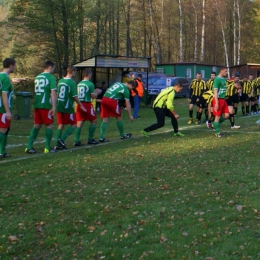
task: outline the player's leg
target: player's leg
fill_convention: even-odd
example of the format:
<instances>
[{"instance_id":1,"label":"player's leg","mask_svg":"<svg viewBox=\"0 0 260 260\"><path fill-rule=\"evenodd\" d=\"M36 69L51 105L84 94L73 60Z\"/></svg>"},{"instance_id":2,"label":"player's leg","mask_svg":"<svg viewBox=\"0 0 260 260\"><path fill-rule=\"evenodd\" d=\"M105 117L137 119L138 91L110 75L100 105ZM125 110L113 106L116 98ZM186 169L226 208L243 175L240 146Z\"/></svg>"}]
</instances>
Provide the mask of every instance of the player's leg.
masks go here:
<instances>
[{"instance_id":1,"label":"player's leg","mask_svg":"<svg viewBox=\"0 0 260 260\"><path fill-rule=\"evenodd\" d=\"M143 129L142 131L146 132L150 132L155 130L164 126L165 122L165 117L166 113L165 109L161 108L154 108L154 112L156 116L157 120L157 123L154 124L148 127ZM145 135L145 133L142 134Z\"/></svg>"},{"instance_id":2,"label":"player's leg","mask_svg":"<svg viewBox=\"0 0 260 260\"><path fill-rule=\"evenodd\" d=\"M175 117L170 110L167 109L165 112L165 115L170 118L171 118L171 123L174 130L174 136L184 136L184 133L183 135L180 131L179 133L178 126L178 121Z\"/></svg>"},{"instance_id":3,"label":"player's leg","mask_svg":"<svg viewBox=\"0 0 260 260\"><path fill-rule=\"evenodd\" d=\"M6 153L5 150L6 145L7 141L7 138L10 127L6 127L1 125L0 128L0 157L5 158L10 157L11 155Z\"/></svg>"},{"instance_id":4,"label":"player's leg","mask_svg":"<svg viewBox=\"0 0 260 260\"><path fill-rule=\"evenodd\" d=\"M27 145L25 151L27 153L31 154L36 153L36 152L33 147L33 144L37 137L40 129L41 129L44 120L43 119L44 115L45 116L44 114L46 111L39 109L34 109L34 125L32 129L31 130Z\"/></svg>"},{"instance_id":5,"label":"player's leg","mask_svg":"<svg viewBox=\"0 0 260 260\"><path fill-rule=\"evenodd\" d=\"M109 141L105 138L107 127L108 121L108 117L104 117L101 124L100 129L100 137L99 141L101 142L105 142ZM101 111L103 110L103 106L101 110Z\"/></svg>"},{"instance_id":6,"label":"player's leg","mask_svg":"<svg viewBox=\"0 0 260 260\"><path fill-rule=\"evenodd\" d=\"M77 121L77 124L74 135L74 146L81 146L80 136L82 127L84 123L84 121Z\"/></svg>"},{"instance_id":7,"label":"player's leg","mask_svg":"<svg viewBox=\"0 0 260 260\"><path fill-rule=\"evenodd\" d=\"M189 118L188 124L192 124L193 122L193 108L196 101L196 99L195 101L196 97L191 97L190 103L189 106L189 114L190 120Z\"/></svg>"},{"instance_id":8,"label":"player's leg","mask_svg":"<svg viewBox=\"0 0 260 260\"><path fill-rule=\"evenodd\" d=\"M61 136L60 140L62 141L64 145L62 145L64 149L65 144L65 140L73 133L77 126L76 120L76 116L74 112L73 114L66 114L66 123L70 125L66 130L64 134Z\"/></svg>"},{"instance_id":9,"label":"player's leg","mask_svg":"<svg viewBox=\"0 0 260 260\"><path fill-rule=\"evenodd\" d=\"M97 119L96 118L96 114L92 106L89 106L87 110L88 112L86 114L86 120L90 121L89 131L88 140L88 144L90 144L95 145L99 143L94 139L94 135L96 130Z\"/></svg>"}]
</instances>

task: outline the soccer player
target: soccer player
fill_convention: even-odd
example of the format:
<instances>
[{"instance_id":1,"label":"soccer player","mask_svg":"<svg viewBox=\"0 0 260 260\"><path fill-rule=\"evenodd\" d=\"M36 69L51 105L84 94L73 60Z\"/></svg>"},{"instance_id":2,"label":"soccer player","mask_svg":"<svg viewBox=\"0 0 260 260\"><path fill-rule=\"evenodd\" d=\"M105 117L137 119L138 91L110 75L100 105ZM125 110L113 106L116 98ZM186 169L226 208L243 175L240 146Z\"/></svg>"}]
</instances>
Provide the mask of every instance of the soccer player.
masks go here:
<instances>
[{"instance_id":1,"label":"soccer player","mask_svg":"<svg viewBox=\"0 0 260 260\"><path fill-rule=\"evenodd\" d=\"M30 133L30 135L25 152L29 154L35 154L36 150L33 148L33 144L38 135L39 131L43 124L46 125L45 136L45 146L44 153L53 153L56 151L50 147L51 141L52 140L54 115L55 115L57 94L56 93L57 88L56 87L56 78L52 75L54 71L55 67L54 63L51 61L46 61L44 65L44 71L36 77L34 82L35 86L34 116L34 125Z\"/></svg>"},{"instance_id":2,"label":"soccer player","mask_svg":"<svg viewBox=\"0 0 260 260\"><path fill-rule=\"evenodd\" d=\"M77 89L75 81L72 79L76 73L76 69L73 65L69 65L66 71L67 73L65 77L59 80L58 85L58 91L57 112L57 116L58 128L56 132L56 143L55 150L63 149L67 149L65 142L68 136L72 134L75 129L77 125L76 121L76 117L74 107L74 100L78 105L77 109L87 113L87 111L78 98ZM65 125L69 124L70 126L62 136L62 131Z\"/></svg>"},{"instance_id":3,"label":"soccer player","mask_svg":"<svg viewBox=\"0 0 260 260\"><path fill-rule=\"evenodd\" d=\"M149 137L149 132L150 132L159 128L163 127L165 123L165 118L166 116L170 118L171 118L171 123L174 130L174 136L183 136L185 135L178 131L178 122L179 116L175 111L174 105L174 101L175 93L181 92L183 88L181 84L177 82L174 86L169 87L161 91L159 95L156 98L153 105L154 111L155 114L158 122L142 130L141 132L145 137Z\"/></svg>"},{"instance_id":4,"label":"soccer player","mask_svg":"<svg viewBox=\"0 0 260 260\"><path fill-rule=\"evenodd\" d=\"M251 92L252 90L251 85L251 81L250 83L245 75L242 81L242 91L240 99L242 107L242 112L243 116L248 116L249 114L249 104L248 102L249 98L249 94L251 98ZM245 110L245 105L246 107L246 113Z\"/></svg>"},{"instance_id":5,"label":"soccer player","mask_svg":"<svg viewBox=\"0 0 260 260\"><path fill-rule=\"evenodd\" d=\"M12 108L13 89L11 81L9 77L9 74L14 72L14 71L16 67L16 62L14 59L10 58L6 58L3 62L3 70L0 74L0 158L7 158L11 156L11 155L5 152L6 142L7 144L7 138L10 128L12 116L11 112Z\"/></svg>"},{"instance_id":6,"label":"soccer player","mask_svg":"<svg viewBox=\"0 0 260 260\"><path fill-rule=\"evenodd\" d=\"M120 135L120 139L127 139L131 137L133 135L130 133L124 133L124 128L121 115L121 111L119 106L118 104L118 100L123 99L125 100L126 108L127 109L130 120L131 121L133 121L133 117L131 113L131 107L129 99L130 94L129 90L130 91L136 87L135 81L131 80L126 83L123 83L117 82L108 88L103 97L101 104L101 115L100 115L103 120L101 124L100 133L100 137L99 142L106 142L109 140L105 138L108 120L109 117L115 117L117 121L117 125Z\"/></svg>"},{"instance_id":7,"label":"soccer player","mask_svg":"<svg viewBox=\"0 0 260 260\"><path fill-rule=\"evenodd\" d=\"M206 89L205 81L201 79L201 73L197 73L196 75L196 79L192 80L192 81L189 88L190 90L189 99L188 99L190 103L189 106L189 114L190 118L188 122L188 124L192 124L193 122L193 108L196 103L197 105L197 114L195 124L200 124L200 121L202 113L203 107L202 108L200 103L201 99L201 95Z\"/></svg>"},{"instance_id":8,"label":"soccer player","mask_svg":"<svg viewBox=\"0 0 260 260\"><path fill-rule=\"evenodd\" d=\"M220 123L224 121L225 120L224 118L228 118L229 117L229 113L228 106L226 102L226 84L227 68L225 67L221 67L220 70L219 74L214 80L214 85L213 83L214 89L213 108L213 113L215 117L213 125L215 130L215 133L216 137L223 137L223 136L220 132ZM224 115L223 119L222 115Z\"/></svg>"},{"instance_id":9,"label":"soccer player","mask_svg":"<svg viewBox=\"0 0 260 260\"><path fill-rule=\"evenodd\" d=\"M255 111L256 113L255 104L255 100L254 91L255 81L253 80L253 76L251 73L248 78L249 85L248 92L248 103L246 104L247 106L248 114L249 112L249 106L251 106L251 115L253 115Z\"/></svg>"},{"instance_id":10,"label":"soccer player","mask_svg":"<svg viewBox=\"0 0 260 260\"><path fill-rule=\"evenodd\" d=\"M241 91L241 84L239 80L235 80L237 81L228 81L226 91L226 101L228 106L230 123L231 123L231 129L239 129L240 127L241 126L235 125L235 115L234 104L237 99L237 93Z\"/></svg>"},{"instance_id":11,"label":"soccer player","mask_svg":"<svg viewBox=\"0 0 260 260\"><path fill-rule=\"evenodd\" d=\"M210 90L213 91L213 85L214 79L216 76L216 72L212 71L211 73L211 77L210 78L206 83L206 88L208 92ZM205 109L205 117L206 117L205 121L208 126L208 123L212 123L210 122L207 123L207 121L210 121L211 115L212 113L210 112L213 112L208 110L208 106L206 104ZM203 97L203 92L202 94L202 99Z\"/></svg>"},{"instance_id":12,"label":"soccer player","mask_svg":"<svg viewBox=\"0 0 260 260\"><path fill-rule=\"evenodd\" d=\"M82 127L85 121L90 121L89 132L88 140L88 144L92 144L95 145L99 143L93 138L96 128L97 119L96 118L96 114L91 102L93 100L91 99L96 99L99 94L100 94L102 90L100 89L95 89L95 88L94 84L90 81L92 76L92 72L89 70L85 69L82 74L83 80L77 84L78 99L85 108L87 112L82 111L79 106L77 106L76 113L77 126L75 131L74 140L75 141L74 146L81 146L82 144L80 140L80 135Z\"/></svg>"},{"instance_id":13,"label":"soccer player","mask_svg":"<svg viewBox=\"0 0 260 260\"><path fill-rule=\"evenodd\" d=\"M202 95L202 97L205 101L207 105L208 115L208 121L206 123L207 127L210 128L212 127L212 122L214 121L215 117L213 114L213 110L212 103L214 95L212 90L209 90L205 92Z\"/></svg>"}]
</instances>

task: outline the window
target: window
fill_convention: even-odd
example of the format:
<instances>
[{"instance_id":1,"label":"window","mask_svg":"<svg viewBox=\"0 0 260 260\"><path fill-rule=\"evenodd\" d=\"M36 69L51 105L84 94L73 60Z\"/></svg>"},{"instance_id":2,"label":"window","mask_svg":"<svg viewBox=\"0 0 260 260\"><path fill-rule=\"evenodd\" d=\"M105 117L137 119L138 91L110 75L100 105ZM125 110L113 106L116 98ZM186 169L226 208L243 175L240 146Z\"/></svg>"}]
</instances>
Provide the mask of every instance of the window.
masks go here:
<instances>
[{"instance_id":1,"label":"window","mask_svg":"<svg viewBox=\"0 0 260 260\"><path fill-rule=\"evenodd\" d=\"M187 68L189 69L186 69L186 78L191 78L191 69Z\"/></svg>"},{"instance_id":2,"label":"window","mask_svg":"<svg viewBox=\"0 0 260 260\"><path fill-rule=\"evenodd\" d=\"M201 71L201 77L204 78L205 78L205 70L201 70L200 73Z\"/></svg>"},{"instance_id":3,"label":"window","mask_svg":"<svg viewBox=\"0 0 260 260\"><path fill-rule=\"evenodd\" d=\"M156 68L156 73L160 74L164 74L164 68Z\"/></svg>"},{"instance_id":4,"label":"window","mask_svg":"<svg viewBox=\"0 0 260 260\"><path fill-rule=\"evenodd\" d=\"M217 67L215 66L212 67L212 72L217 72Z\"/></svg>"}]
</instances>

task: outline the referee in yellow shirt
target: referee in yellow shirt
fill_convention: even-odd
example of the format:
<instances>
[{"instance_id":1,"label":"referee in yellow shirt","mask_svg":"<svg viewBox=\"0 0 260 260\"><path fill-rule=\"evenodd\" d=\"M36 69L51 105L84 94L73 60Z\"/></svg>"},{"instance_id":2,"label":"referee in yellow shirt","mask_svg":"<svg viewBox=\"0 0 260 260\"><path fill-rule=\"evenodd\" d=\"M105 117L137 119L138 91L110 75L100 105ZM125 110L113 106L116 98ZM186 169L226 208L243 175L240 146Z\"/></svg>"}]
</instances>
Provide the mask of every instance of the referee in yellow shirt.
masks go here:
<instances>
[{"instance_id":1,"label":"referee in yellow shirt","mask_svg":"<svg viewBox=\"0 0 260 260\"><path fill-rule=\"evenodd\" d=\"M183 87L180 83L176 82L174 86L169 87L163 90L156 98L153 105L154 111L155 114L158 122L142 130L141 132L145 137L149 137L149 132L153 131L164 126L165 122L165 118L166 116L170 118L171 118L171 123L174 130L174 136L183 136L185 135L178 131L178 122L179 116L175 111L174 105L174 101L175 93L181 92Z\"/></svg>"}]
</instances>

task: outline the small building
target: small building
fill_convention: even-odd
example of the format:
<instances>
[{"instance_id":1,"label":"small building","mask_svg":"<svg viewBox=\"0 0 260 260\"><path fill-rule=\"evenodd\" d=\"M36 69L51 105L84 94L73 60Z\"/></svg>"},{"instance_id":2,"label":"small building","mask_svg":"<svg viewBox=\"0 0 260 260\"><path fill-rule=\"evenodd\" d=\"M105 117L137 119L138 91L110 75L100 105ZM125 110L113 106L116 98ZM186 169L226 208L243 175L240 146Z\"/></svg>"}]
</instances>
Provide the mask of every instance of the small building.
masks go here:
<instances>
[{"instance_id":1,"label":"small building","mask_svg":"<svg viewBox=\"0 0 260 260\"><path fill-rule=\"evenodd\" d=\"M202 74L202 78L210 78L210 75L213 70L217 73L219 72L219 68L223 66L221 65L206 64L202 64L191 62L179 62L177 63L166 63L156 64L155 66L157 74L158 73L164 73L164 74L176 76L183 77L190 79L195 78L197 73L199 72Z\"/></svg>"},{"instance_id":2,"label":"small building","mask_svg":"<svg viewBox=\"0 0 260 260\"><path fill-rule=\"evenodd\" d=\"M233 66L229 68L230 70L230 76L234 76L235 72L238 72L240 74L240 78L247 77L248 79L249 74L252 74L254 77L255 78L259 76L260 74L260 64L252 63L247 63L245 64Z\"/></svg>"},{"instance_id":3,"label":"small building","mask_svg":"<svg viewBox=\"0 0 260 260\"><path fill-rule=\"evenodd\" d=\"M102 81L106 82L107 86L109 86L116 82L121 81L122 76L124 71L131 70L135 71L136 70L143 70L148 76L148 70L150 66L150 57L130 57L117 55L98 54L88 59L75 64L73 65L77 68L78 72L76 76L76 81L81 81L82 69L88 68L93 71L93 80L96 86L101 86Z\"/></svg>"}]
</instances>

